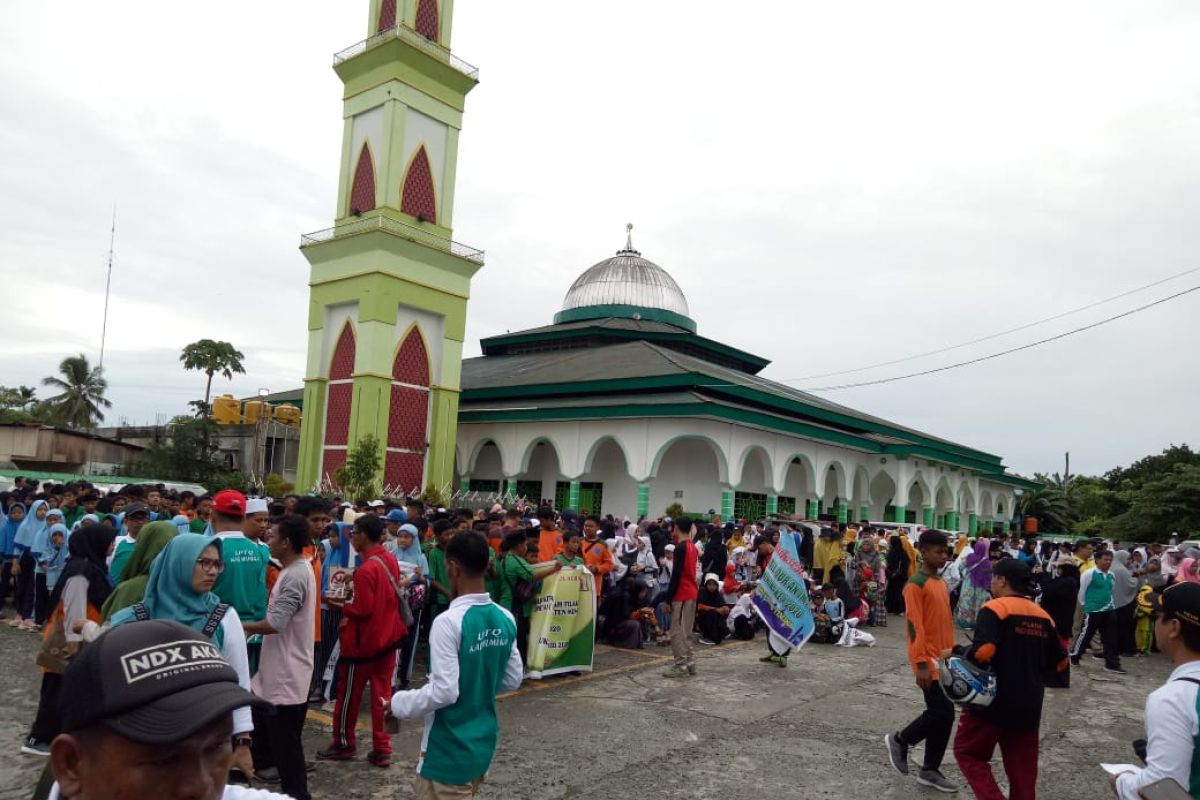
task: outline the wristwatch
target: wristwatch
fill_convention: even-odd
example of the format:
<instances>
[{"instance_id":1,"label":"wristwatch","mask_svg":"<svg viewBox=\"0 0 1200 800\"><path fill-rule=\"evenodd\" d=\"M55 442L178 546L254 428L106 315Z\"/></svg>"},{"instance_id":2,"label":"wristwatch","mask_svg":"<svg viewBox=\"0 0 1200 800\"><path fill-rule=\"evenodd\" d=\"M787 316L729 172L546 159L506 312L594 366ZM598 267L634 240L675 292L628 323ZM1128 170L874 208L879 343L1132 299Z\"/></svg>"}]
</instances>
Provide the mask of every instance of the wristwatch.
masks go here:
<instances>
[{"instance_id":1,"label":"wristwatch","mask_svg":"<svg viewBox=\"0 0 1200 800\"><path fill-rule=\"evenodd\" d=\"M248 735L239 735L233 737L233 744L234 748L241 747L252 747L252 738Z\"/></svg>"}]
</instances>

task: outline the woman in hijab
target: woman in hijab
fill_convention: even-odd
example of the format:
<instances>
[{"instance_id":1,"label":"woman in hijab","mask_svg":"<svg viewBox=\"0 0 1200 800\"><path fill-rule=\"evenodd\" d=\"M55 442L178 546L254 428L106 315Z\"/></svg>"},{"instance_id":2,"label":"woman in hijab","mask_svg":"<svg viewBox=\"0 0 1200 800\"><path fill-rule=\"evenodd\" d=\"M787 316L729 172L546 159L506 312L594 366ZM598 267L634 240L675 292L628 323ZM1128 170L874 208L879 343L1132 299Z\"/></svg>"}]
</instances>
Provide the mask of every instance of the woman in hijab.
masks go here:
<instances>
[{"instance_id":1,"label":"woman in hijab","mask_svg":"<svg viewBox=\"0 0 1200 800\"><path fill-rule=\"evenodd\" d=\"M873 577L881 574L882 559L878 551L873 537L867 536L861 539L855 558L857 563L855 571L856 579L861 573L861 568L869 569Z\"/></svg>"},{"instance_id":2,"label":"woman in hijab","mask_svg":"<svg viewBox=\"0 0 1200 800\"><path fill-rule=\"evenodd\" d=\"M743 529L739 528L735 528L725 544L727 553L732 554L735 549L739 547L745 547L746 541L743 533Z\"/></svg>"},{"instance_id":3,"label":"woman in hijab","mask_svg":"<svg viewBox=\"0 0 1200 800\"><path fill-rule=\"evenodd\" d=\"M18 626L28 630L33 630L37 627L34 621L35 611L35 581L37 563L33 548L34 544L48 528L46 518L50 509L45 500L36 500L30 507L29 511L14 537L14 551L16 559L11 570L17 579L16 586L16 616L9 622L10 626Z\"/></svg>"},{"instance_id":4,"label":"woman in hijab","mask_svg":"<svg viewBox=\"0 0 1200 800\"><path fill-rule=\"evenodd\" d=\"M15 583L12 571L17 555L15 549L15 541L16 533L24 519L26 509L22 503L12 503L8 508L4 521L0 528L0 607L11 592L14 598L14 606L16 600ZM8 621L9 626L14 626L22 622L18 614Z\"/></svg>"},{"instance_id":5,"label":"woman in hijab","mask_svg":"<svg viewBox=\"0 0 1200 800\"><path fill-rule=\"evenodd\" d=\"M101 610L101 621L108 621L116 611L130 606L143 600L153 563L157 557L172 539L179 535L178 527L169 522L159 521L150 523L143 527L130 557L123 569L117 586L106 602Z\"/></svg>"},{"instance_id":6,"label":"woman in hijab","mask_svg":"<svg viewBox=\"0 0 1200 800\"><path fill-rule=\"evenodd\" d=\"M728 552L722 539L722 530L718 528L712 528L700 560L702 574L708 574L723 575L728 556Z\"/></svg>"},{"instance_id":7,"label":"woman in hijab","mask_svg":"<svg viewBox=\"0 0 1200 800\"><path fill-rule=\"evenodd\" d=\"M173 517L169 522L176 527L178 533L186 533L190 532L190 521L185 515L179 514Z\"/></svg>"},{"instance_id":8,"label":"woman in hijab","mask_svg":"<svg viewBox=\"0 0 1200 800\"><path fill-rule=\"evenodd\" d=\"M1147 561L1146 568L1142 577L1143 584L1151 587L1153 591L1160 592L1165 588L1167 581L1166 577L1162 571L1161 560L1155 556L1150 556Z\"/></svg>"},{"instance_id":9,"label":"woman in hijab","mask_svg":"<svg viewBox=\"0 0 1200 800\"><path fill-rule=\"evenodd\" d=\"M704 576L703 584L698 591L696 621L701 634L699 642L705 645L719 645L728 634L726 619L729 613L723 594L721 593L718 575L714 573L709 573Z\"/></svg>"},{"instance_id":10,"label":"woman in hijab","mask_svg":"<svg viewBox=\"0 0 1200 800\"><path fill-rule=\"evenodd\" d=\"M842 573L840 568L835 567L832 572L833 578L831 582L835 589L838 597L843 603L845 618L860 621L864 620L866 610L859 595L852 588Z\"/></svg>"},{"instance_id":11,"label":"woman in hijab","mask_svg":"<svg viewBox=\"0 0 1200 800\"><path fill-rule=\"evenodd\" d=\"M48 561L53 556L50 538L52 527L63 526L64 532L64 546L69 535L64 523L66 514L59 508L49 508L45 518L45 524L36 535L31 546L31 552L36 562L35 581L34 621L37 627L44 625L54 607L49 602L51 593L48 580Z\"/></svg>"},{"instance_id":12,"label":"woman in hijab","mask_svg":"<svg viewBox=\"0 0 1200 800\"><path fill-rule=\"evenodd\" d=\"M956 625L961 629L970 630L974 628L977 615L982 606L990 599L990 587L992 575L989 539L979 537L964 562L959 599L955 614Z\"/></svg>"},{"instance_id":13,"label":"woman in hijab","mask_svg":"<svg viewBox=\"0 0 1200 800\"><path fill-rule=\"evenodd\" d=\"M426 589L425 580L429 567L427 559L417 540L418 532L416 526L405 522L398 529L395 539L389 543L391 551L401 566L402 571L413 573L413 579L407 590L413 621L398 647L398 657L392 681L394 690L405 690L409 688L417 641L421 627Z\"/></svg>"},{"instance_id":14,"label":"woman in hijab","mask_svg":"<svg viewBox=\"0 0 1200 800\"><path fill-rule=\"evenodd\" d=\"M145 619L165 619L179 622L209 637L237 673L239 686L250 692L250 675L245 635L241 620L233 606L222 605L211 589L225 567L221 554L221 540L199 534L174 535L153 561L143 598L139 603L116 611L110 620L113 627ZM249 706L233 711L235 736L253 731ZM235 766L242 766L240 752L244 748L238 748L235 754ZM84 635L90 637L99 632L90 630Z\"/></svg>"},{"instance_id":15,"label":"woman in hijab","mask_svg":"<svg viewBox=\"0 0 1200 800\"><path fill-rule=\"evenodd\" d=\"M1176 577L1176 582L1181 582L1200 583L1200 564L1195 557L1187 557L1180 562Z\"/></svg>"},{"instance_id":16,"label":"woman in hijab","mask_svg":"<svg viewBox=\"0 0 1200 800\"><path fill-rule=\"evenodd\" d=\"M82 528L70 537L68 544L70 557L49 600L52 610L43 639L48 642L60 629L69 649L77 647L82 638L76 631L76 623L99 621L100 609L111 592L106 566L106 558L111 550L115 536L114 532L102 526L90 525ZM61 674L58 667L43 666L43 679L37 715L22 752L38 755L49 755L49 743L61 732L59 701Z\"/></svg>"},{"instance_id":17,"label":"woman in hijab","mask_svg":"<svg viewBox=\"0 0 1200 800\"><path fill-rule=\"evenodd\" d=\"M1111 566L1113 578L1113 602L1115 609L1118 651L1121 655L1130 656L1136 655L1135 630L1135 616L1138 585L1138 581L1129 568L1130 553L1126 550L1119 550L1114 553L1114 560Z\"/></svg>"},{"instance_id":18,"label":"woman in hijab","mask_svg":"<svg viewBox=\"0 0 1200 800\"><path fill-rule=\"evenodd\" d=\"M903 614L905 610L903 595L903 588L907 580L910 565L908 555L900 540L901 536L894 533L889 539L888 548L886 556L886 590L885 605L889 614Z\"/></svg>"}]
</instances>

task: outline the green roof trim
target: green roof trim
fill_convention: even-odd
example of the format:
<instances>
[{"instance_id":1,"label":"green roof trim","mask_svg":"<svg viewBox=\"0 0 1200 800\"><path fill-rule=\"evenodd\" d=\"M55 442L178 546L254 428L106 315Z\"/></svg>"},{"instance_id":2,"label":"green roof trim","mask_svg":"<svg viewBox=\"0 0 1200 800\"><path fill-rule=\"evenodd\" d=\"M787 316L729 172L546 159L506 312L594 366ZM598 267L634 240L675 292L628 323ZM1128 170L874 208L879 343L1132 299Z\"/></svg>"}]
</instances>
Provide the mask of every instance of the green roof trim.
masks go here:
<instances>
[{"instance_id":1,"label":"green roof trim","mask_svg":"<svg viewBox=\"0 0 1200 800\"><path fill-rule=\"evenodd\" d=\"M695 334L697 328L696 323L688 317L665 309L619 304L605 304L568 309L558 312L553 319L556 324L585 320L617 317L652 320L673 325Z\"/></svg>"}]
</instances>

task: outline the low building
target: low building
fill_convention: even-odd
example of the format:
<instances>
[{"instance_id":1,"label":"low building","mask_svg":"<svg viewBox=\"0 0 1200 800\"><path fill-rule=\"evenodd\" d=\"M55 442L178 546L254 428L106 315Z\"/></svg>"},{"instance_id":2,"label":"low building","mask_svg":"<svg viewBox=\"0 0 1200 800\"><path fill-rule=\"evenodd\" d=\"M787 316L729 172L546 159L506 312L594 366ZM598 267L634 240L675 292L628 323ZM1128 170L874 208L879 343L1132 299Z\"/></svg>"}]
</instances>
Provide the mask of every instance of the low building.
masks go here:
<instances>
[{"instance_id":1,"label":"low building","mask_svg":"<svg viewBox=\"0 0 1200 800\"><path fill-rule=\"evenodd\" d=\"M144 449L142 445L112 438L101 434L37 424L15 424L0 424L0 463L12 464L13 468L30 472L108 474L128 471Z\"/></svg>"}]
</instances>

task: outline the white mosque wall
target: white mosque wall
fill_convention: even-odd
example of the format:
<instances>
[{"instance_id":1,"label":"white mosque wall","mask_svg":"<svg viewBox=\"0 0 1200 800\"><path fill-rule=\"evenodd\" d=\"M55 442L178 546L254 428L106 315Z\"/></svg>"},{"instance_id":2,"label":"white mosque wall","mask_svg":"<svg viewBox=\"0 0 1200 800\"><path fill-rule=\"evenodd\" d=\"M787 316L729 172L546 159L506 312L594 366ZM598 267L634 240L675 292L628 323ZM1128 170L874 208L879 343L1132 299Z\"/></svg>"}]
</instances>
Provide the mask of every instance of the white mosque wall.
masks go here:
<instances>
[{"instance_id":1,"label":"white mosque wall","mask_svg":"<svg viewBox=\"0 0 1200 800\"><path fill-rule=\"evenodd\" d=\"M553 498L558 481L603 483L603 513L634 516L639 483L649 488L649 513L657 515L676 501L692 512L721 508L722 492L729 490L796 498L797 510L802 510L805 501L820 499L828 510L837 502L846 503L854 520L866 505L872 520L884 520L886 507L903 505L920 519L922 510L931 505L939 516L952 511L959 513L959 529L967 530L968 514L976 513L981 521L1008 520L1015 504L1012 486L987 481L961 467L856 450L716 420L642 418L638 419L485 423L459 423L456 472L466 479L541 481L543 498Z\"/></svg>"}]
</instances>

